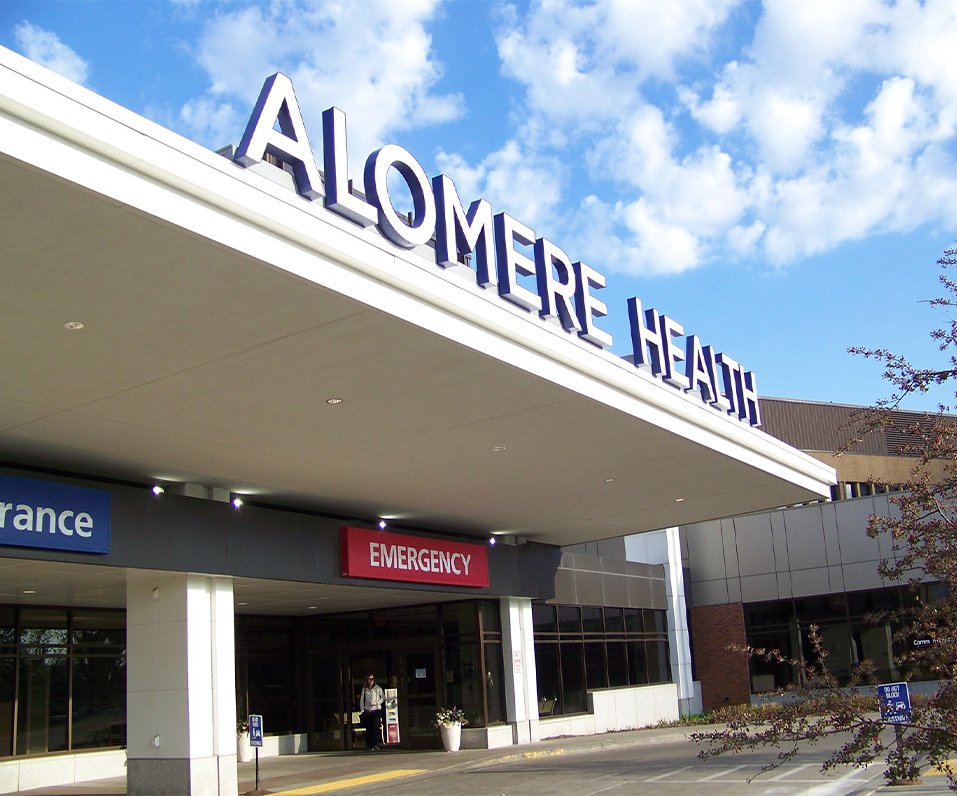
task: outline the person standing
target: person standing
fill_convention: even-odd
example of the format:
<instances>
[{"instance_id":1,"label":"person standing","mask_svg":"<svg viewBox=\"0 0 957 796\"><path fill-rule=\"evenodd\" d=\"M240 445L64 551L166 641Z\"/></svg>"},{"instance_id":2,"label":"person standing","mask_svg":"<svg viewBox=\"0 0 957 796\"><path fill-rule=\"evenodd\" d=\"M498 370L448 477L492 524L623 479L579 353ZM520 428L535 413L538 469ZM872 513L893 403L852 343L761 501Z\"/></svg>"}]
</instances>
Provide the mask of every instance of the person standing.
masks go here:
<instances>
[{"instance_id":1,"label":"person standing","mask_svg":"<svg viewBox=\"0 0 957 796\"><path fill-rule=\"evenodd\" d=\"M367 747L370 751L378 749L382 736L382 727L384 708L384 691L375 681L374 675L370 674L366 678L360 698L359 706L361 713L361 720L365 731Z\"/></svg>"}]
</instances>

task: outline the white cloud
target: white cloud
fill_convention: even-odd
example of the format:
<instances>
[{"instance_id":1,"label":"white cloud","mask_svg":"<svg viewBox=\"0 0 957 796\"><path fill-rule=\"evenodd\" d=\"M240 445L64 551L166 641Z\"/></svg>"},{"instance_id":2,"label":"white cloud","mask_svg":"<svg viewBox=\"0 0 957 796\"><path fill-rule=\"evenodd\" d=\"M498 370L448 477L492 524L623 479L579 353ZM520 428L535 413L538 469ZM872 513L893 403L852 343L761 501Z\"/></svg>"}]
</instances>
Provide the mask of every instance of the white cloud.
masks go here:
<instances>
[{"instance_id":1,"label":"white cloud","mask_svg":"<svg viewBox=\"0 0 957 796\"><path fill-rule=\"evenodd\" d=\"M547 237L546 229L555 230L558 220L558 206L561 194L563 168L557 161L522 150L516 141L510 140L500 149L490 154L474 166L470 166L461 156L440 151L436 159L439 169L452 179L464 206L481 197L489 200L494 212L506 212Z\"/></svg>"},{"instance_id":2,"label":"white cloud","mask_svg":"<svg viewBox=\"0 0 957 796\"><path fill-rule=\"evenodd\" d=\"M79 84L85 84L88 76L89 66L75 51L61 41L55 33L43 29L24 20L14 27L15 39L23 54L31 60Z\"/></svg>"},{"instance_id":3,"label":"white cloud","mask_svg":"<svg viewBox=\"0 0 957 796\"><path fill-rule=\"evenodd\" d=\"M522 86L524 106L516 110L516 144L529 158L548 157L584 162L599 191L577 211L586 221L565 217L565 225L596 265L638 273L682 271L721 258L763 258L778 266L868 235L910 230L922 224L953 225L957 220L957 72L950 63L957 48L957 10L951 0L844 0L767 0L754 27L729 3L544 0L529 7L511 8L497 37L504 72Z\"/></svg>"},{"instance_id":4,"label":"white cloud","mask_svg":"<svg viewBox=\"0 0 957 796\"><path fill-rule=\"evenodd\" d=\"M264 78L280 70L292 78L308 130L320 129L321 111L334 104L345 109L349 120L349 148L362 158L396 131L455 119L465 111L461 95L433 93L433 88L441 75L441 68L432 55L431 40L426 27L435 15L438 0L364 0L327 2L272 2L236 8L228 4L210 20L197 49L197 58L210 77L209 95L192 100L193 112L214 102L239 104L248 115ZM233 140L242 131L211 131L213 140ZM214 117L232 123L227 113L218 113Z\"/></svg>"}]
</instances>

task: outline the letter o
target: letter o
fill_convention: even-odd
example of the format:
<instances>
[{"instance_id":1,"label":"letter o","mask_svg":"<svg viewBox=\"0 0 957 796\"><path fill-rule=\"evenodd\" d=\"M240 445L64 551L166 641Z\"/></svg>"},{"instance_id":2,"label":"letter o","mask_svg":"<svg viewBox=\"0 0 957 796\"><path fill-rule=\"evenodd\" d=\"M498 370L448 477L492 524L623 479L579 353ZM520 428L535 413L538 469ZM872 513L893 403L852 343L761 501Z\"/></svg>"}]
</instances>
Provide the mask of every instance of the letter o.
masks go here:
<instances>
[{"instance_id":1,"label":"letter o","mask_svg":"<svg viewBox=\"0 0 957 796\"><path fill-rule=\"evenodd\" d=\"M411 248L428 243L434 233L436 221L436 208L430 182L421 166L407 150L395 144L389 144L371 153L366 162L364 173L364 183L367 199L379 209L378 225L385 236L394 243L404 248ZM414 219L411 224L405 222L393 207L388 191L388 172L394 166L408 186L413 198Z\"/></svg>"}]
</instances>

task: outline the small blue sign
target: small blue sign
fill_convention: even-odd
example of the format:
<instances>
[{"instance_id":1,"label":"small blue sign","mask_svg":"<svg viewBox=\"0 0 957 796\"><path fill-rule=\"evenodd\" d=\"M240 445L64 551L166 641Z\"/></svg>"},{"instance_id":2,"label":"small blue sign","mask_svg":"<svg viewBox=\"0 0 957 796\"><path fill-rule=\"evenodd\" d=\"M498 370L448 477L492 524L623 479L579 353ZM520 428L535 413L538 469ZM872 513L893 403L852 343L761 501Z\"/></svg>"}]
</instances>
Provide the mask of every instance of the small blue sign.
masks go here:
<instances>
[{"instance_id":1,"label":"small blue sign","mask_svg":"<svg viewBox=\"0 0 957 796\"><path fill-rule=\"evenodd\" d=\"M0 545L5 545L97 554L110 553L111 494L107 491L0 475Z\"/></svg>"},{"instance_id":2,"label":"small blue sign","mask_svg":"<svg viewBox=\"0 0 957 796\"><path fill-rule=\"evenodd\" d=\"M911 722L911 706L908 683L902 681L901 683L883 684L877 686L882 721L890 723L903 724Z\"/></svg>"},{"instance_id":3,"label":"small blue sign","mask_svg":"<svg viewBox=\"0 0 957 796\"><path fill-rule=\"evenodd\" d=\"M250 745L253 747L263 747L263 724L261 715L252 714L248 716L248 722L250 738Z\"/></svg>"}]
</instances>

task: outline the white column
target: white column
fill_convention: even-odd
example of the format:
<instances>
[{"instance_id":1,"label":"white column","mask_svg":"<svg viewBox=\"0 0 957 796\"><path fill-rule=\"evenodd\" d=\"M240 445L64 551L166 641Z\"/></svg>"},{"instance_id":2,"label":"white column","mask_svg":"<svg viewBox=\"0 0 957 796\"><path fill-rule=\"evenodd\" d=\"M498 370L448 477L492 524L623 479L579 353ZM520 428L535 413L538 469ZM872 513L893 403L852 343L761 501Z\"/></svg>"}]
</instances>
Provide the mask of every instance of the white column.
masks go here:
<instances>
[{"instance_id":1,"label":"white column","mask_svg":"<svg viewBox=\"0 0 957 796\"><path fill-rule=\"evenodd\" d=\"M513 744L526 743L539 740L538 725L539 717L531 600L527 598L502 598L500 602L505 679L506 717L513 730Z\"/></svg>"},{"instance_id":2,"label":"white column","mask_svg":"<svg viewBox=\"0 0 957 796\"><path fill-rule=\"evenodd\" d=\"M700 696L696 702L692 670L689 631L680 542L680 531L677 526L660 531L644 533L626 537L626 560L643 563L664 565L665 570L670 661L673 679L677 686L680 712L684 715L701 711Z\"/></svg>"},{"instance_id":3,"label":"white column","mask_svg":"<svg viewBox=\"0 0 957 796\"><path fill-rule=\"evenodd\" d=\"M131 795L237 796L234 619L232 580L228 578L145 572L130 572L127 587L127 793Z\"/></svg>"}]
</instances>

